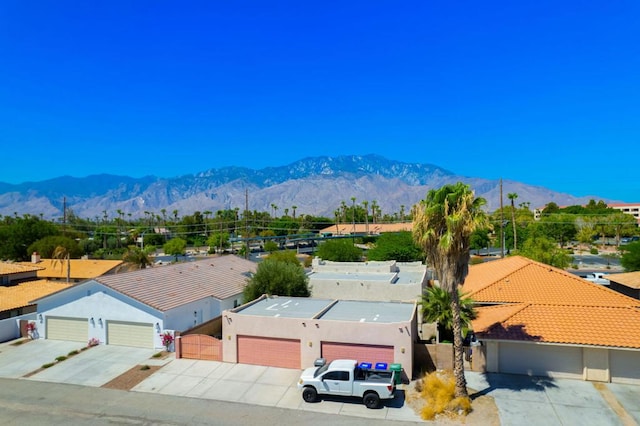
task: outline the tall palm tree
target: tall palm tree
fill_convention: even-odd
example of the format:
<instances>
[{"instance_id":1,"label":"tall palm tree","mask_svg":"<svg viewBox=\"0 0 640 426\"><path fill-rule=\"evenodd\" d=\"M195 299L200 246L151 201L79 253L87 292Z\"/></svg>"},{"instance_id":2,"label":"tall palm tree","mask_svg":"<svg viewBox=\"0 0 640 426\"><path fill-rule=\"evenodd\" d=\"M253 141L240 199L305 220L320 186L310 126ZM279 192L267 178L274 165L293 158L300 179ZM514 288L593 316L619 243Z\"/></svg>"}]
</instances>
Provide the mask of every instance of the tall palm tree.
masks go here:
<instances>
[{"instance_id":1,"label":"tall palm tree","mask_svg":"<svg viewBox=\"0 0 640 426\"><path fill-rule=\"evenodd\" d=\"M518 197L518 193L508 193L508 197L511 202L511 208L512 224L513 228L514 246L514 250L518 249L517 248L517 235L516 231L515 210L515 201Z\"/></svg>"},{"instance_id":2,"label":"tall palm tree","mask_svg":"<svg viewBox=\"0 0 640 426\"><path fill-rule=\"evenodd\" d=\"M66 247L62 246L57 246L54 250L52 254L52 267L54 268L59 263L62 271L65 261L67 266L66 281L68 284L70 281L70 254Z\"/></svg>"},{"instance_id":3,"label":"tall palm tree","mask_svg":"<svg viewBox=\"0 0 640 426\"><path fill-rule=\"evenodd\" d=\"M365 211L365 232L368 236L369 232L368 217L369 213L368 206L369 202L365 200L361 203L364 205Z\"/></svg>"},{"instance_id":4,"label":"tall palm tree","mask_svg":"<svg viewBox=\"0 0 640 426\"><path fill-rule=\"evenodd\" d=\"M487 202L482 198L477 198L468 185L459 182L454 185L449 184L437 189L430 190L425 198L413 207L413 235L415 242L425 250L427 262L434 267L441 288L449 293L451 301L454 359L455 393L457 397L468 397L464 368L462 326L460 302L458 288L463 284L468 272L470 256L470 236L476 229L488 227L487 215L480 208Z\"/></svg>"},{"instance_id":5,"label":"tall palm tree","mask_svg":"<svg viewBox=\"0 0 640 426\"><path fill-rule=\"evenodd\" d=\"M290 208L292 208L292 214L294 220L296 217L296 209L299 208L295 205L294 205Z\"/></svg>"},{"instance_id":6,"label":"tall palm tree","mask_svg":"<svg viewBox=\"0 0 640 426\"><path fill-rule=\"evenodd\" d=\"M356 197L351 197L352 205L352 218L353 234L355 234L356 227L355 226L355 205Z\"/></svg>"}]
</instances>

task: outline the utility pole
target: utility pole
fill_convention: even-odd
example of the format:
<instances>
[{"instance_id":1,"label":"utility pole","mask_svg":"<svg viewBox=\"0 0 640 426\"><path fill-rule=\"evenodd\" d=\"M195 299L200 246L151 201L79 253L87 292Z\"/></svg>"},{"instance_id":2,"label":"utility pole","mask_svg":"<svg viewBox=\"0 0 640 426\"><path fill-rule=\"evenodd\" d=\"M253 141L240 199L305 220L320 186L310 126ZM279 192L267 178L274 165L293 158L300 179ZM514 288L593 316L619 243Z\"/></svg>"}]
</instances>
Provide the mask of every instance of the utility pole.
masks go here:
<instances>
[{"instance_id":1,"label":"utility pole","mask_svg":"<svg viewBox=\"0 0 640 426\"><path fill-rule=\"evenodd\" d=\"M63 236L66 236L66 224L67 220L66 201L66 197L67 196L63 197Z\"/></svg>"},{"instance_id":2,"label":"utility pole","mask_svg":"<svg viewBox=\"0 0 640 426\"><path fill-rule=\"evenodd\" d=\"M501 258L504 258L504 222L503 199L503 188L502 177L500 180L500 238L501 254Z\"/></svg>"},{"instance_id":3,"label":"utility pole","mask_svg":"<svg viewBox=\"0 0 640 426\"><path fill-rule=\"evenodd\" d=\"M249 260L249 256L250 246L249 241L248 214L249 209L248 206L248 189L245 189L245 239L246 243L245 258Z\"/></svg>"}]
</instances>

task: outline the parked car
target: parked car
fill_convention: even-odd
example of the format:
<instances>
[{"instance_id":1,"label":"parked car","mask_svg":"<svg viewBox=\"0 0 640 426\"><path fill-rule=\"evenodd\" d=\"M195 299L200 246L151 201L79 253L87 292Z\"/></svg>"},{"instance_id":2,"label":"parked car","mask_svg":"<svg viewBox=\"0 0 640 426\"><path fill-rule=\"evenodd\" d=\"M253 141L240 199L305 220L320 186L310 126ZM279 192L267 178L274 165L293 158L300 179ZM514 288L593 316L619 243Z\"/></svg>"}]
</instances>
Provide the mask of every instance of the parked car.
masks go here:
<instances>
[{"instance_id":1,"label":"parked car","mask_svg":"<svg viewBox=\"0 0 640 426\"><path fill-rule=\"evenodd\" d=\"M604 273L596 272L588 274L582 278L586 280L596 284L605 285L610 285L610 281L607 277L608 274Z\"/></svg>"},{"instance_id":2,"label":"parked car","mask_svg":"<svg viewBox=\"0 0 640 426\"><path fill-rule=\"evenodd\" d=\"M396 384L395 376L396 372L385 369L373 369L363 365L359 365L356 360L336 360L326 363L322 358L314 362L314 367L308 368L303 371L297 387L302 390L302 397L307 402L315 402L320 395L350 396L362 398L366 408L378 408L381 399L392 399L395 395Z\"/></svg>"}]
</instances>

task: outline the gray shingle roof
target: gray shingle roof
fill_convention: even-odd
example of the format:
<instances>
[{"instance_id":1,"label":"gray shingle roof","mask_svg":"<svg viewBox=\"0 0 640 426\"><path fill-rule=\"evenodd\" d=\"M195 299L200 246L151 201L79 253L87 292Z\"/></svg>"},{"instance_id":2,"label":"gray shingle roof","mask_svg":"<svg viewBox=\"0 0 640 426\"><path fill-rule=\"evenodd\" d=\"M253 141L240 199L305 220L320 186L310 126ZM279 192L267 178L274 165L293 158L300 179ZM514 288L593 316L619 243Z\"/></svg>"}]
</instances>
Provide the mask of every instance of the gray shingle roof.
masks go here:
<instances>
[{"instance_id":1,"label":"gray shingle roof","mask_svg":"<svg viewBox=\"0 0 640 426\"><path fill-rule=\"evenodd\" d=\"M192 262L180 263L106 276L97 277L95 281L161 311L166 311L182 305L208 297L212 297L222 300L241 293L248 279L257 270L257 264L234 255L214 257Z\"/></svg>"}]
</instances>

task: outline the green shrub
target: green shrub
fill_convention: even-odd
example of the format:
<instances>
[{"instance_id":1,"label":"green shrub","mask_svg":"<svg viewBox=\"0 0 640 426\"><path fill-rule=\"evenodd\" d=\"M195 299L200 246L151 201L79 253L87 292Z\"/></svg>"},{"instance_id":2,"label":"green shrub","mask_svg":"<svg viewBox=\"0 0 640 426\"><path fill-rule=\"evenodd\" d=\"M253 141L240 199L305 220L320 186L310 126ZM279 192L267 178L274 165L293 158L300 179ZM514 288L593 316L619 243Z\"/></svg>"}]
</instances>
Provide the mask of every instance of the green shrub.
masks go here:
<instances>
[{"instance_id":1,"label":"green shrub","mask_svg":"<svg viewBox=\"0 0 640 426\"><path fill-rule=\"evenodd\" d=\"M42 369L43 368L45 369L50 367L56 364L53 362L50 363L47 363L42 365Z\"/></svg>"},{"instance_id":2,"label":"green shrub","mask_svg":"<svg viewBox=\"0 0 640 426\"><path fill-rule=\"evenodd\" d=\"M59 362L66 360L68 358L65 356L59 356L54 359Z\"/></svg>"},{"instance_id":3,"label":"green shrub","mask_svg":"<svg viewBox=\"0 0 640 426\"><path fill-rule=\"evenodd\" d=\"M155 353L154 355L151 356L154 358L160 358L162 356L162 352L157 352L159 353Z\"/></svg>"},{"instance_id":4,"label":"green shrub","mask_svg":"<svg viewBox=\"0 0 640 426\"><path fill-rule=\"evenodd\" d=\"M69 352L68 355L69 356L73 356L78 354L80 352L77 350L73 350Z\"/></svg>"},{"instance_id":5,"label":"green shrub","mask_svg":"<svg viewBox=\"0 0 640 426\"><path fill-rule=\"evenodd\" d=\"M598 249L594 247L593 246L590 250L590 254L595 255L599 254L598 253Z\"/></svg>"},{"instance_id":6,"label":"green shrub","mask_svg":"<svg viewBox=\"0 0 640 426\"><path fill-rule=\"evenodd\" d=\"M151 368L147 365L143 365L140 369L141 370L148 370Z\"/></svg>"}]
</instances>

